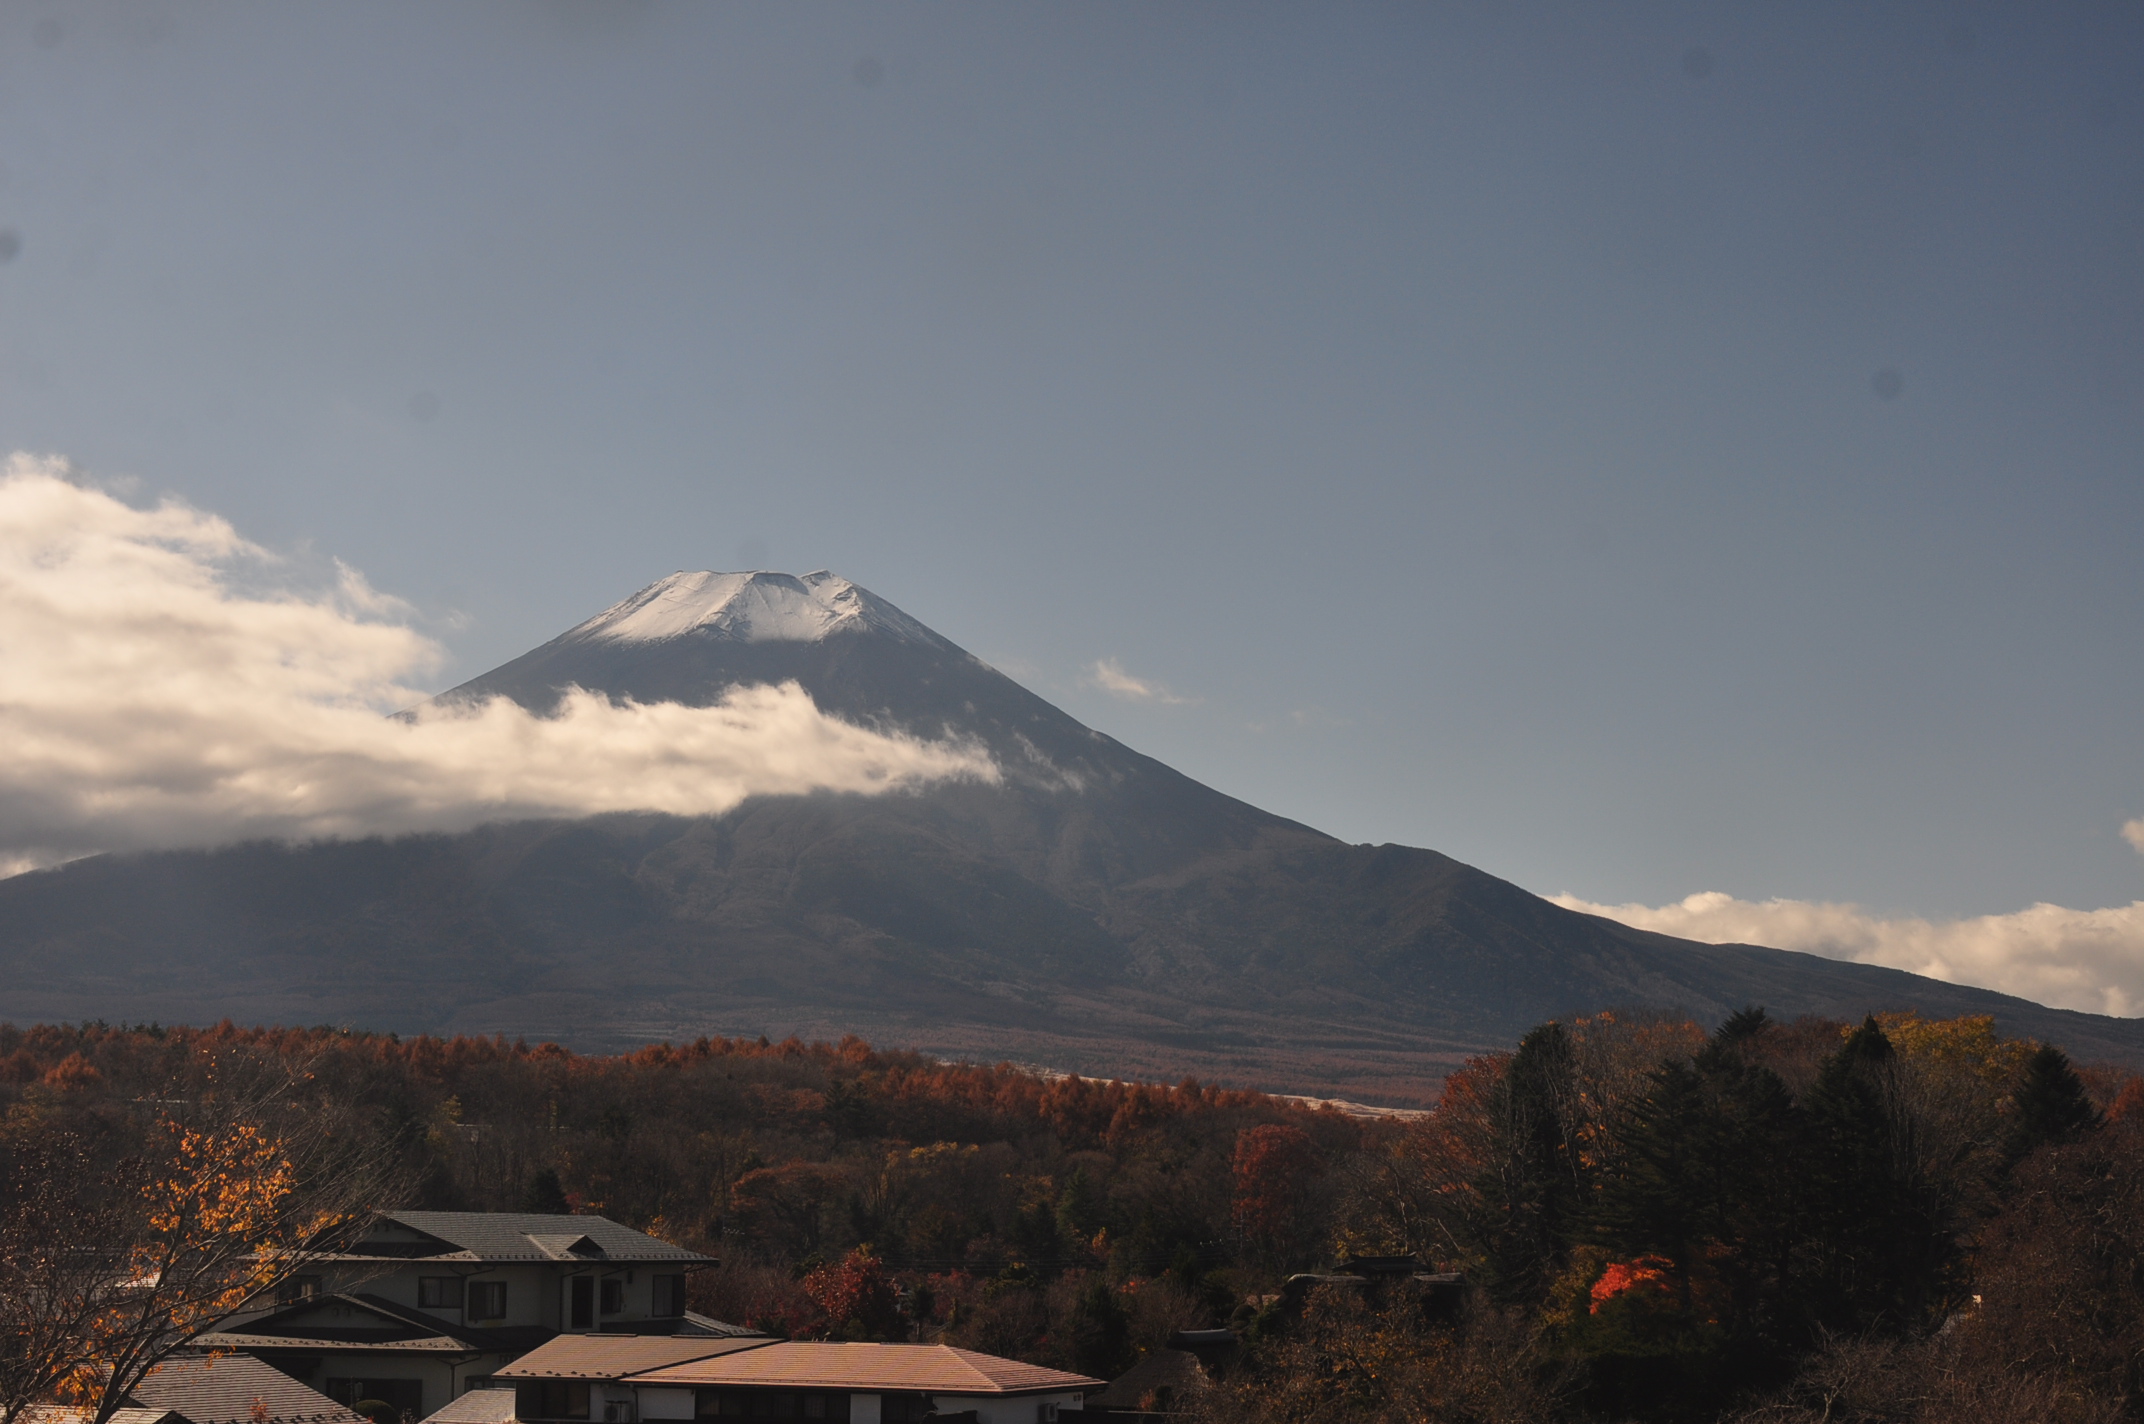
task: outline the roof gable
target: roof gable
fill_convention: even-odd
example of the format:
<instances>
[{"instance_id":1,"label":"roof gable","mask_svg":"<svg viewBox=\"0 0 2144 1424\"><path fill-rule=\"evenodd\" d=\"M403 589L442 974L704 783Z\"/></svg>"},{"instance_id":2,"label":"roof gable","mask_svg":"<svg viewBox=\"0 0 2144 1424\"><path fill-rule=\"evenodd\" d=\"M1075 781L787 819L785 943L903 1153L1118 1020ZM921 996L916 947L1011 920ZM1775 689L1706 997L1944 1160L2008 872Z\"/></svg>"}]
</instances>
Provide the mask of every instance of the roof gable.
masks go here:
<instances>
[{"instance_id":1,"label":"roof gable","mask_svg":"<svg viewBox=\"0 0 2144 1424\"><path fill-rule=\"evenodd\" d=\"M531 1233L526 1238L552 1259L602 1259L607 1255L602 1246L585 1233L576 1235Z\"/></svg>"}]
</instances>

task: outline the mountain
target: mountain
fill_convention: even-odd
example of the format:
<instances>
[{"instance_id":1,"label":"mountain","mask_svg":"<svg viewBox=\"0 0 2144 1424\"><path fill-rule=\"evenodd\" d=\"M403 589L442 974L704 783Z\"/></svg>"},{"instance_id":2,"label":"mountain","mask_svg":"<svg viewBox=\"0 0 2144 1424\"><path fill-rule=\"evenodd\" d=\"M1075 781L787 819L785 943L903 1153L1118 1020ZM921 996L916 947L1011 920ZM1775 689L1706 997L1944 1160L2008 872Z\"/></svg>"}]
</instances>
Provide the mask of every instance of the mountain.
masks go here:
<instances>
[{"instance_id":1,"label":"mountain","mask_svg":"<svg viewBox=\"0 0 2144 1424\"><path fill-rule=\"evenodd\" d=\"M1696 945L1568 911L1429 849L1351 845L1208 788L1078 722L875 595L832 574L676 573L505 665L441 695L450 704L500 695L547 712L570 685L645 701L714 702L729 686L795 680L828 712L862 725L980 741L1003 768L1000 783L948 782L914 794L759 797L720 817L621 816L497 825L460 835L101 857L0 882L0 1018L341 1023L408 1032L504 1032L598 1048L705 1033L838 1035L1109 1076L1204 1079L1378 1101L1421 1102L1450 1067L1548 1017L1618 1006L1680 1009L1711 1018L1753 1002L1784 1016L1910 1006L1928 1014L1994 1013L2004 1031L2053 1040L2082 1058L2144 1063L2144 1022L2071 1013L1903 973L1756 947Z\"/></svg>"}]
</instances>

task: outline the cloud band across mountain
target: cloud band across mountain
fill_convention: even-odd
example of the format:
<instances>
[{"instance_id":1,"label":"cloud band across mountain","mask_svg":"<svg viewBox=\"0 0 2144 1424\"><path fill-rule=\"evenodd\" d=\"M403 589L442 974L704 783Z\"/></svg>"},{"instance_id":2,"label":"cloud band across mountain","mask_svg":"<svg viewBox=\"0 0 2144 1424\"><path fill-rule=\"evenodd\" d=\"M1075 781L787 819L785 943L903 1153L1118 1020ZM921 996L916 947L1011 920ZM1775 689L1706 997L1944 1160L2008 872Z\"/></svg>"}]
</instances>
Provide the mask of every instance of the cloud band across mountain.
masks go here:
<instances>
[{"instance_id":1,"label":"cloud band across mountain","mask_svg":"<svg viewBox=\"0 0 2144 1424\"><path fill-rule=\"evenodd\" d=\"M796 684L735 689L716 706L622 703L575 691L553 717L537 717L504 700L397 721L384 714L425 701L411 681L440 662L440 647L408 624L408 610L345 568L336 588L306 591L276 585L277 561L217 517L170 501L146 510L70 480L59 462L15 455L0 474L0 765L0 870L18 870L88 851L210 844L251 837L295 838L465 828L493 819L635 810L716 814L755 794L893 791L957 776L996 780L996 766L982 749L867 730L824 715Z\"/></svg>"},{"instance_id":2,"label":"cloud band across mountain","mask_svg":"<svg viewBox=\"0 0 2144 1424\"><path fill-rule=\"evenodd\" d=\"M1744 943L1820 954L1827 957L1896 968L1950 982L1995 989L2055 1007L2120 1016L2144 1014L2144 902L2087 912L2043 903L2018 912L1945 922L1875 916L1853 905L1790 900L1746 901L1718 892L1704 892L1665 906L1598 904L1567 895L1548 897L1565 908L1609 918L1638 928L1709 943Z\"/></svg>"}]
</instances>

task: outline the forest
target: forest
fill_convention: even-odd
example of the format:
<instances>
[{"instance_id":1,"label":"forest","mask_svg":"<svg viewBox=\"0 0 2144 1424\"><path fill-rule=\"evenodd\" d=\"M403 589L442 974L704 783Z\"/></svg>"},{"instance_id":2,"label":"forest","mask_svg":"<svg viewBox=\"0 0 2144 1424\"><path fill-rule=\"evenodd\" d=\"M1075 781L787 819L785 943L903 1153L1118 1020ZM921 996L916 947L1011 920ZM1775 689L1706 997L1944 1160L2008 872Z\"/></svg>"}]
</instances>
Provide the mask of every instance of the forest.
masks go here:
<instances>
[{"instance_id":1,"label":"forest","mask_svg":"<svg viewBox=\"0 0 2144 1424\"><path fill-rule=\"evenodd\" d=\"M2070 1063L2056 1047L2001 1037L1987 1018L1774 1021L1751 1009L1712 1029L1673 1016L1610 1014L1547 1024L1451 1077L1434 1112L1378 1119L1212 1085L1103 1082L842 1043L712 1039L603 1057L497 1038L409 1038L333 1030L0 1025L0 1302L14 1345L0 1360L0 1419L34 1396L93 1397L121 1352L111 1341L83 1346L51 1319L53 1241L86 1232L159 1255L165 1277L209 1282L136 1329L128 1358L170 1346L262 1285L258 1262L318 1239L363 1206L599 1213L720 1259L689 1286L694 1310L793 1338L933 1340L1113 1378L1183 1329L1230 1326L1243 1346L1196 1389L1145 1404L1196 1421L2116 1420L2144 1415L2144 1079ZM1372 1279L1343 1268L1374 1257L1465 1277L1456 1303L1406 1271ZM246 1239L216 1256L215 1232Z\"/></svg>"}]
</instances>

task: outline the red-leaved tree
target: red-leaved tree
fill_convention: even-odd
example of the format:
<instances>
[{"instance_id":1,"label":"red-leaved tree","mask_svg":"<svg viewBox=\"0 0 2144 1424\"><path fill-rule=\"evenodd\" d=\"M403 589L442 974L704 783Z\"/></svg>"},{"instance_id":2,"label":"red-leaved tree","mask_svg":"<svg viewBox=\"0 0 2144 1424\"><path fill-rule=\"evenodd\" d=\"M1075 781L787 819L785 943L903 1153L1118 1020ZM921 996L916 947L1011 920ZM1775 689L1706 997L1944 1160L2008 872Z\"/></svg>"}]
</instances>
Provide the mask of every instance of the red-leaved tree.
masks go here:
<instances>
[{"instance_id":1,"label":"red-leaved tree","mask_svg":"<svg viewBox=\"0 0 2144 1424\"><path fill-rule=\"evenodd\" d=\"M1277 1264L1299 1253L1308 1243L1313 1195L1321 1157L1311 1137L1300 1128L1283 1124L1267 1124L1243 1130L1238 1136L1233 1162L1233 1220L1239 1236L1247 1245Z\"/></svg>"},{"instance_id":2,"label":"red-leaved tree","mask_svg":"<svg viewBox=\"0 0 2144 1424\"><path fill-rule=\"evenodd\" d=\"M806 1275L803 1283L806 1294L826 1313L832 1335L848 1338L882 1338L900 1333L901 1326L895 1289L882 1260L866 1245L851 1250L840 1261L819 1267Z\"/></svg>"}]
</instances>

